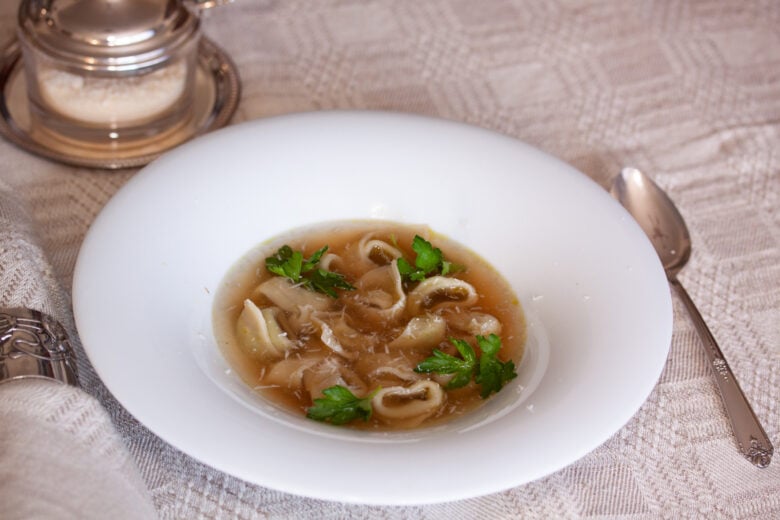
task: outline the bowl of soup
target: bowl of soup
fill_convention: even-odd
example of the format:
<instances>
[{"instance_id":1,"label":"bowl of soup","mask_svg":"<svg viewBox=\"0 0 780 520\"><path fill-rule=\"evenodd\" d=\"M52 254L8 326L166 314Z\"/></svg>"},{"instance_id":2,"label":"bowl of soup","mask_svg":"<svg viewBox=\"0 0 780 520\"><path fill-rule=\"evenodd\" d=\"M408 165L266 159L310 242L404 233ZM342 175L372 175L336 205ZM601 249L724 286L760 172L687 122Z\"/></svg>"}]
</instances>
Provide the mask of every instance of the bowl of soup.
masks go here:
<instances>
[{"instance_id":1,"label":"bowl of soup","mask_svg":"<svg viewBox=\"0 0 780 520\"><path fill-rule=\"evenodd\" d=\"M671 336L671 303L664 273L649 241L630 217L600 186L567 164L509 136L449 121L392 113L339 111L288 115L236 125L185 144L143 169L116 193L94 221L82 245L74 276L74 310L81 343L98 375L126 410L158 437L204 463L252 483L303 496L357 503L408 505L462 499L521 485L567 466L604 442L630 419L651 392L664 365Z\"/></svg>"},{"instance_id":2,"label":"bowl of soup","mask_svg":"<svg viewBox=\"0 0 780 520\"><path fill-rule=\"evenodd\" d=\"M508 282L479 255L424 226L377 221L337 221L286 233L254 248L228 272L214 299L214 332L224 356L246 384L284 410L321 422L376 431L402 430L439 425L470 412L517 377L516 366L521 362L525 340L525 320L521 304Z\"/></svg>"}]
</instances>

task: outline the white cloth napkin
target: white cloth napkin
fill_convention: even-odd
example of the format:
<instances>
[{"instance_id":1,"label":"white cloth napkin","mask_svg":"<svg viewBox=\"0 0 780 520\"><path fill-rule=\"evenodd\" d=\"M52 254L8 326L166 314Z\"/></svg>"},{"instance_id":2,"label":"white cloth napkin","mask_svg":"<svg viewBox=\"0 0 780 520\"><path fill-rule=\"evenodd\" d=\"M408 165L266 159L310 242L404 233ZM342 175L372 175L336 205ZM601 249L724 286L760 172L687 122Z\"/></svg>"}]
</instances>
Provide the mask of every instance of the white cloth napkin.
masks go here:
<instances>
[{"instance_id":1,"label":"white cloth napkin","mask_svg":"<svg viewBox=\"0 0 780 520\"><path fill-rule=\"evenodd\" d=\"M105 411L97 400L79 388L44 379L11 380L0 384L0 516L6 520L38 518L75 519L144 519L156 517L155 509L138 470ZM28 213L12 192L0 184L0 307L26 307L46 312L62 323L72 337L74 331L68 300L36 238L35 230Z\"/></svg>"},{"instance_id":2,"label":"white cloth napkin","mask_svg":"<svg viewBox=\"0 0 780 520\"><path fill-rule=\"evenodd\" d=\"M156 513L143 482L134 463L117 434L106 413L97 400L75 387L44 379L26 379L0 384L0 496L1 515L5 520L39 518L62 519L141 519L156 518Z\"/></svg>"}]
</instances>

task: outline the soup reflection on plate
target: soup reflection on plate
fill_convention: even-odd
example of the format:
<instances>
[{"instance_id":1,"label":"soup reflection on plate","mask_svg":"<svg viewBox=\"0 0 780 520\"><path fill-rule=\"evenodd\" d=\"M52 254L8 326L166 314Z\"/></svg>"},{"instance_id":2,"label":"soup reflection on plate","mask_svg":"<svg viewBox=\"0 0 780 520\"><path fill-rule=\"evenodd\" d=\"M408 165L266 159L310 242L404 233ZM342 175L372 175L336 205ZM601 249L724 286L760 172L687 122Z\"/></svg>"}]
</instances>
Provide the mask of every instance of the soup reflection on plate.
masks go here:
<instances>
[{"instance_id":1,"label":"soup reflection on plate","mask_svg":"<svg viewBox=\"0 0 780 520\"><path fill-rule=\"evenodd\" d=\"M216 338L224 355L246 384L280 407L315 420L362 429L397 430L438 424L474 409L516 376L515 367L522 357L525 338L525 322L521 305L507 282L481 256L425 227L378 221L349 221L298 229L255 248L228 272L214 300L214 325Z\"/></svg>"}]
</instances>

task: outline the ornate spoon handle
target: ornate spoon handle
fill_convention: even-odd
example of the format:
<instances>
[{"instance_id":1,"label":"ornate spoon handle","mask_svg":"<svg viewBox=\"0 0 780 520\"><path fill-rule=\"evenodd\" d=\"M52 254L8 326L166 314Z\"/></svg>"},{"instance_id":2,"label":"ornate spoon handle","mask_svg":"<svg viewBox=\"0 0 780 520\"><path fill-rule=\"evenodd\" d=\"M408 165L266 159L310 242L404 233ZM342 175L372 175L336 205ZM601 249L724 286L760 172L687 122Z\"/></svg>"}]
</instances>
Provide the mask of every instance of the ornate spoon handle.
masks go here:
<instances>
[{"instance_id":1,"label":"ornate spoon handle","mask_svg":"<svg viewBox=\"0 0 780 520\"><path fill-rule=\"evenodd\" d=\"M695 305L679 281L674 277L669 277L669 282L684 303L691 317L705 350L716 380L726 412L732 424L733 431L742 454L752 463L761 469L768 466L771 460L774 449L768 437L747 400L713 336Z\"/></svg>"}]
</instances>

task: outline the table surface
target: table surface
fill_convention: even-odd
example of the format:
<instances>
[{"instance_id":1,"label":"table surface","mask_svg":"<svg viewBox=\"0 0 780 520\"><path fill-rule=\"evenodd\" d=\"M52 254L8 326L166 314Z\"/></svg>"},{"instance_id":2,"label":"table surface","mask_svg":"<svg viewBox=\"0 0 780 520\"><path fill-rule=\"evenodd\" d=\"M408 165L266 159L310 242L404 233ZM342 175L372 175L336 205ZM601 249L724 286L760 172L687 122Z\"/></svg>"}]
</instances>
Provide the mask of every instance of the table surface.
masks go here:
<instances>
[{"instance_id":1,"label":"table surface","mask_svg":"<svg viewBox=\"0 0 780 520\"><path fill-rule=\"evenodd\" d=\"M623 166L632 165L649 172L677 203L690 228L695 253L680 277L707 321L775 446L780 445L780 56L780 2L771 0L675 2L481 0L344 0L241 0L206 13L204 31L233 57L242 79L243 95L233 123L288 113L328 109L378 109L423 114L477 125L515 137L566 161L605 187ZM535 482L486 497L419 507L371 507L313 500L258 487L209 468L169 446L136 422L108 393L79 348L84 388L104 404L135 459L162 518L263 517L328 518L587 518L591 517L780 518L780 460L760 471L739 456L698 338L679 301L675 301L674 332L668 362L653 393L629 423L594 451L568 467ZM94 217L137 170L101 171L66 166L33 156L0 140L0 182L12 189L29 210L59 282L68 294L78 249ZM0 4L0 42L13 37L17 1L3 0Z\"/></svg>"}]
</instances>

